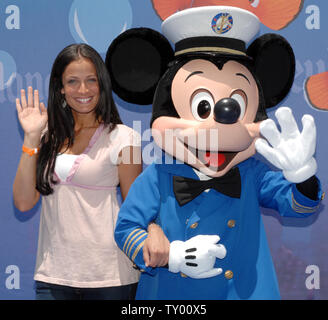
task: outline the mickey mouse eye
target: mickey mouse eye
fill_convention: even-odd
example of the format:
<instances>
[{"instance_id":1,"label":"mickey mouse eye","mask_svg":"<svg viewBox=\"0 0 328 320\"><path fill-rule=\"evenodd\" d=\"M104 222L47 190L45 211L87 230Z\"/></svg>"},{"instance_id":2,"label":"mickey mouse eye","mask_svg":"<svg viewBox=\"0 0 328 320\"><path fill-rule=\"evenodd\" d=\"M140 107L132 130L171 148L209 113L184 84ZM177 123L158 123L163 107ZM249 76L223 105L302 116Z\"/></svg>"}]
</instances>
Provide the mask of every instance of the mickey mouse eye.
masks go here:
<instances>
[{"instance_id":1,"label":"mickey mouse eye","mask_svg":"<svg viewBox=\"0 0 328 320\"><path fill-rule=\"evenodd\" d=\"M249 1L252 7L253 6L255 8L259 5L260 1L261 0L249 0Z\"/></svg>"},{"instance_id":2,"label":"mickey mouse eye","mask_svg":"<svg viewBox=\"0 0 328 320\"><path fill-rule=\"evenodd\" d=\"M208 117L212 115L214 106L214 101L212 96L209 92L205 91L200 91L197 93L193 95L191 102L191 110L192 114L196 120L201 121L205 121Z\"/></svg>"},{"instance_id":3,"label":"mickey mouse eye","mask_svg":"<svg viewBox=\"0 0 328 320\"><path fill-rule=\"evenodd\" d=\"M246 111L247 101L247 97L243 90L237 90L233 92L230 98L231 98L237 101L240 107L241 112L240 113L239 119L243 119L244 116Z\"/></svg>"}]
</instances>

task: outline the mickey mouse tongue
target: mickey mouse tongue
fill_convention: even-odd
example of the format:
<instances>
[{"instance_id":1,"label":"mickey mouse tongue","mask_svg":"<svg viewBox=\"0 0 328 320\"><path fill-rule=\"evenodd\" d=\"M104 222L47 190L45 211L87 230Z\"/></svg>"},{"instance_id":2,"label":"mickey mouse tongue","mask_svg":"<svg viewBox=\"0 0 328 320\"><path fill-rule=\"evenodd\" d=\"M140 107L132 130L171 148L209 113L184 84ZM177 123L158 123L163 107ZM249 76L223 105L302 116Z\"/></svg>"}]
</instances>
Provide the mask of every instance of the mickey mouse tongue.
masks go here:
<instances>
[{"instance_id":1,"label":"mickey mouse tongue","mask_svg":"<svg viewBox=\"0 0 328 320\"><path fill-rule=\"evenodd\" d=\"M237 152L220 152L202 151L198 150L197 155L198 159L202 162L208 167L218 171L224 169L232 160L237 154Z\"/></svg>"},{"instance_id":2,"label":"mickey mouse tongue","mask_svg":"<svg viewBox=\"0 0 328 320\"><path fill-rule=\"evenodd\" d=\"M231 152L223 151L219 152L215 151L205 151L193 148L185 144L185 147L190 151L207 167L211 168L211 169L216 171L223 170L232 160L238 153L239 152Z\"/></svg>"},{"instance_id":3,"label":"mickey mouse tongue","mask_svg":"<svg viewBox=\"0 0 328 320\"><path fill-rule=\"evenodd\" d=\"M225 160L226 162L226 157L223 153L219 153L215 152L206 151L203 156L204 158L204 163L208 166L215 167L219 167L224 164Z\"/></svg>"}]
</instances>

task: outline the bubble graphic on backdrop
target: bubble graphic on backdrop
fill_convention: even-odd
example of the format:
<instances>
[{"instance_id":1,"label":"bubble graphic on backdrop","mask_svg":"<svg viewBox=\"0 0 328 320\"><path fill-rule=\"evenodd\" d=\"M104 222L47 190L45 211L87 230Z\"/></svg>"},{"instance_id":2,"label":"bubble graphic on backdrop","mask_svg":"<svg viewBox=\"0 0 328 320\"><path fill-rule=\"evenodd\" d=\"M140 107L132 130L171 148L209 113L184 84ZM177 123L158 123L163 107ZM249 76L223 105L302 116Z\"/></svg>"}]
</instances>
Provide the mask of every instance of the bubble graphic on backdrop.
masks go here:
<instances>
[{"instance_id":1,"label":"bubble graphic on backdrop","mask_svg":"<svg viewBox=\"0 0 328 320\"><path fill-rule=\"evenodd\" d=\"M16 63L12 56L6 52L1 50L0 51L0 90L3 90L9 87L12 83L16 76Z\"/></svg>"},{"instance_id":2,"label":"bubble graphic on backdrop","mask_svg":"<svg viewBox=\"0 0 328 320\"><path fill-rule=\"evenodd\" d=\"M75 0L72 4L69 14L69 23L70 31L75 41L79 43L81 42L89 44L93 47L100 53L104 53L106 52L111 41L122 32L131 27L132 21L132 10L128 0L99 0L95 1L85 0Z\"/></svg>"}]
</instances>

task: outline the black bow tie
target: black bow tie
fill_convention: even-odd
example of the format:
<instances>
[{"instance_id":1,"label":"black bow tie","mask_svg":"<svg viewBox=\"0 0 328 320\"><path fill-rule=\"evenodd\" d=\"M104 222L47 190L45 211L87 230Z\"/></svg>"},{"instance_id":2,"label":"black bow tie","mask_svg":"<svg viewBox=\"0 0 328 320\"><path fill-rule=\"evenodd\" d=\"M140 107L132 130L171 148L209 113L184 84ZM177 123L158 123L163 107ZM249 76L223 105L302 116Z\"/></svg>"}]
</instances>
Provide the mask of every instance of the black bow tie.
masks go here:
<instances>
[{"instance_id":1,"label":"black bow tie","mask_svg":"<svg viewBox=\"0 0 328 320\"><path fill-rule=\"evenodd\" d=\"M209 180L196 180L189 178L178 176L173 176L173 187L175 196L180 206L184 205L192 200L202 193L206 189L212 188L225 195L235 198L240 198L241 188L241 182L239 170L237 167L232 169L226 174L222 177L213 178Z\"/></svg>"}]
</instances>

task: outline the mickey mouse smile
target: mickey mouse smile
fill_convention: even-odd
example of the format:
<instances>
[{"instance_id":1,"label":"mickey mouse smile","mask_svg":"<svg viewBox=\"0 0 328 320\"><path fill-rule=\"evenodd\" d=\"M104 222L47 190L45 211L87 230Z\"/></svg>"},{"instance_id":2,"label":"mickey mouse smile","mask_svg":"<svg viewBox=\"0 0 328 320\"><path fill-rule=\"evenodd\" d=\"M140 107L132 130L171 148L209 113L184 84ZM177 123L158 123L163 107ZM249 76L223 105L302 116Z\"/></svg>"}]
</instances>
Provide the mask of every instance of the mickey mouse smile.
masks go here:
<instances>
[{"instance_id":1,"label":"mickey mouse smile","mask_svg":"<svg viewBox=\"0 0 328 320\"><path fill-rule=\"evenodd\" d=\"M220 171L224 169L232 160L237 154L239 152L216 151L202 150L195 148L192 147L186 144L183 145L201 162L207 167L215 171Z\"/></svg>"}]
</instances>

